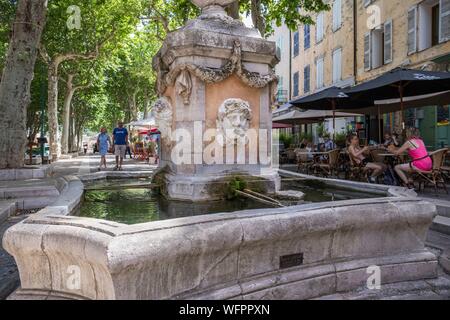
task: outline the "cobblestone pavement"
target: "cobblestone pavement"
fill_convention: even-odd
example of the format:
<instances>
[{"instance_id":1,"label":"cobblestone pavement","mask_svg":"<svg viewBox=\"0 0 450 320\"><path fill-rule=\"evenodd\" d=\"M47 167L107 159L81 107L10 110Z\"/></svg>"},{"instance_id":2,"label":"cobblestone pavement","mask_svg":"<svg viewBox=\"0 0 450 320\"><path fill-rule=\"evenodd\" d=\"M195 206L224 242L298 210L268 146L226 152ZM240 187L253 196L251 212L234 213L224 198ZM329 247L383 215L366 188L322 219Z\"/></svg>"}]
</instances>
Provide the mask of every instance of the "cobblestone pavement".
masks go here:
<instances>
[{"instance_id":1,"label":"cobblestone pavement","mask_svg":"<svg viewBox=\"0 0 450 320\"><path fill-rule=\"evenodd\" d=\"M450 276L443 273L441 268L439 279L406 283L399 286L395 285L387 285L384 291L377 294L365 291L350 293L349 296L341 295L334 295L323 298L336 299L382 299L386 298L395 299L450 299L450 292L448 289L450 281ZM7 298L19 285L19 274L14 259L3 248L0 241L0 300ZM55 177L72 174L84 174L97 171L99 156L89 155L67 160L61 160L54 164L55 168ZM430 232L428 239L427 244L432 252L439 256L448 243L447 237L435 232ZM133 159L127 159L123 165L124 171L153 170L155 167L146 163L137 161ZM0 240L7 229L17 223L25 219L28 215L20 215L22 216L12 217L2 224L0 224ZM110 171L114 166L114 157L109 155L107 159ZM446 198L447 194L440 196L434 196L437 198Z\"/></svg>"},{"instance_id":2,"label":"cobblestone pavement","mask_svg":"<svg viewBox=\"0 0 450 320\"><path fill-rule=\"evenodd\" d=\"M64 160L60 160L52 165L53 167L53 176L58 177L68 175L83 175L91 173L98 172L98 168L100 161L100 157L98 154L96 155L89 154L70 159ZM155 169L157 167L155 165L151 165L147 162L135 159L125 158L123 165L123 171L150 171ZM103 171L113 171L115 164L115 156L111 155L106 155L107 165L108 168Z\"/></svg>"},{"instance_id":3,"label":"cobblestone pavement","mask_svg":"<svg viewBox=\"0 0 450 320\"><path fill-rule=\"evenodd\" d=\"M20 284L19 279L19 274L14 259L4 250L2 245L0 241L0 300L6 299ZM2 224L0 224L0 240L2 239L5 232L8 228L23 220L28 216L23 215L22 216L12 217L10 218Z\"/></svg>"}]
</instances>

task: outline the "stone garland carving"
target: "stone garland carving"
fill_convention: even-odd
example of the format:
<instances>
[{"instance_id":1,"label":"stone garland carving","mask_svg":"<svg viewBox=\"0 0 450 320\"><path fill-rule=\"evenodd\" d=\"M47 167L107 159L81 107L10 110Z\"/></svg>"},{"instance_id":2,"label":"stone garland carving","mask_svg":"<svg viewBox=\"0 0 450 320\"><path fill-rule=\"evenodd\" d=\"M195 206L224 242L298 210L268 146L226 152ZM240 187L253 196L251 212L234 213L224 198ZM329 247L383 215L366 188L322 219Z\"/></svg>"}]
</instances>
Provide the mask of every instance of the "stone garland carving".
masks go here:
<instances>
[{"instance_id":1,"label":"stone garland carving","mask_svg":"<svg viewBox=\"0 0 450 320\"><path fill-rule=\"evenodd\" d=\"M170 141L172 130L173 111L172 106L169 100L165 97L160 97L154 104L152 109L153 115L155 119L156 124L161 133L161 137L163 140Z\"/></svg>"},{"instance_id":2,"label":"stone garland carving","mask_svg":"<svg viewBox=\"0 0 450 320\"><path fill-rule=\"evenodd\" d=\"M185 70L181 72L176 81L176 88L178 95L179 95L183 98L183 102L186 106L190 104L190 99L192 91L192 81L190 73L186 70Z\"/></svg>"},{"instance_id":3,"label":"stone garland carving","mask_svg":"<svg viewBox=\"0 0 450 320\"><path fill-rule=\"evenodd\" d=\"M242 65L242 51L240 41L235 41L232 55L226 64L221 68L212 68L191 64L182 64L177 66L171 70L163 70L161 58L156 64L155 68L158 74L157 87L159 94L163 94L167 87L174 84L180 73L187 71L191 73L207 83L217 83L222 81L235 74L247 85L254 88L262 88L273 82L277 82L278 78L273 71L266 75L262 75L256 72L250 72Z\"/></svg>"},{"instance_id":4,"label":"stone garland carving","mask_svg":"<svg viewBox=\"0 0 450 320\"><path fill-rule=\"evenodd\" d=\"M241 139L245 138L249 128L252 117L252 112L249 103L241 99L232 98L225 100L218 110L217 127L217 140L220 145L230 144L234 144L235 139Z\"/></svg>"}]
</instances>

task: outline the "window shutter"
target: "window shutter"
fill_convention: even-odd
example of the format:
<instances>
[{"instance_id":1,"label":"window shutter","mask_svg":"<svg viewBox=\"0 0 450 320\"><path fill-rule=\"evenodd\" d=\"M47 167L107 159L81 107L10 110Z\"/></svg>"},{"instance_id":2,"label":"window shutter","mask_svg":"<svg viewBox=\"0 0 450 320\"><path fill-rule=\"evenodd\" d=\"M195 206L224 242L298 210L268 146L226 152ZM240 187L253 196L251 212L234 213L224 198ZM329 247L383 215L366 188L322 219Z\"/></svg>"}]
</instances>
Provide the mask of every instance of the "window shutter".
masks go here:
<instances>
[{"instance_id":1,"label":"window shutter","mask_svg":"<svg viewBox=\"0 0 450 320\"><path fill-rule=\"evenodd\" d=\"M392 20L388 21L384 24L384 64L388 64L388 63L392 62L393 56L393 45L392 36L393 32L392 27Z\"/></svg>"},{"instance_id":2,"label":"window shutter","mask_svg":"<svg viewBox=\"0 0 450 320\"><path fill-rule=\"evenodd\" d=\"M310 90L310 67L309 65L304 68L304 93L308 93Z\"/></svg>"},{"instance_id":3,"label":"window shutter","mask_svg":"<svg viewBox=\"0 0 450 320\"><path fill-rule=\"evenodd\" d=\"M323 13L319 13L317 17L316 26L316 42L318 42L322 41L323 37L323 30L324 26L323 21L324 23L324 17Z\"/></svg>"},{"instance_id":4,"label":"window shutter","mask_svg":"<svg viewBox=\"0 0 450 320\"><path fill-rule=\"evenodd\" d=\"M294 79L293 84L294 88L293 89L293 93L294 97L300 96L299 95L299 74L297 71L294 75Z\"/></svg>"},{"instance_id":5,"label":"window shutter","mask_svg":"<svg viewBox=\"0 0 450 320\"><path fill-rule=\"evenodd\" d=\"M298 56L299 54L299 33L298 31L294 33L294 42L293 46L294 44L293 53L294 57Z\"/></svg>"},{"instance_id":6,"label":"window shutter","mask_svg":"<svg viewBox=\"0 0 450 320\"><path fill-rule=\"evenodd\" d=\"M367 71L371 69L371 33L369 32L364 35L364 67L365 71Z\"/></svg>"},{"instance_id":7,"label":"window shutter","mask_svg":"<svg viewBox=\"0 0 450 320\"><path fill-rule=\"evenodd\" d=\"M309 48L310 48L310 25L305 25L304 28L304 48L305 50Z\"/></svg>"},{"instance_id":8,"label":"window shutter","mask_svg":"<svg viewBox=\"0 0 450 320\"><path fill-rule=\"evenodd\" d=\"M319 89L323 87L324 80L323 75L323 70L324 72L323 65L324 60L323 58L319 58L316 62L316 88Z\"/></svg>"},{"instance_id":9,"label":"window shutter","mask_svg":"<svg viewBox=\"0 0 450 320\"><path fill-rule=\"evenodd\" d=\"M412 7L408 12L408 55L411 54L415 53L417 50L417 7Z\"/></svg>"},{"instance_id":10,"label":"window shutter","mask_svg":"<svg viewBox=\"0 0 450 320\"><path fill-rule=\"evenodd\" d=\"M444 42L450 40L450 0L440 0L440 42Z\"/></svg>"},{"instance_id":11,"label":"window shutter","mask_svg":"<svg viewBox=\"0 0 450 320\"><path fill-rule=\"evenodd\" d=\"M342 22L342 5L341 0L335 0L333 4L333 31L334 31L338 30L341 26Z\"/></svg>"},{"instance_id":12,"label":"window shutter","mask_svg":"<svg viewBox=\"0 0 450 320\"><path fill-rule=\"evenodd\" d=\"M338 49L336 49L333 53L333 83L335 83L339 82L342 78L342 49L340 48Z\"/></svg>"}]
</instances>

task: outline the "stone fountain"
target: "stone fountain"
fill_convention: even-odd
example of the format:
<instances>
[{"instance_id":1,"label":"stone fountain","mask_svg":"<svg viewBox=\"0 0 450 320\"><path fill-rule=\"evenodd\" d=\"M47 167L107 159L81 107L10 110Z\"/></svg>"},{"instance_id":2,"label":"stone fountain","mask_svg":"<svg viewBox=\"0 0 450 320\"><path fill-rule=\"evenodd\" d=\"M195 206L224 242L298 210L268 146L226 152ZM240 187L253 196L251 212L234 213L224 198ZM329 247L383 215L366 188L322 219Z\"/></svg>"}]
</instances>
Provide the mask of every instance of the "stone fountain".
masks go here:
<instances>
[{"instance_id":1,"label":"stone fountain","mask_svg":"<svg viewBox=\"0 0 450 320\"><path fill-rule=\"evenodd\" d=\"M54 203L7 230L3 239L3 247L14 257L19 269L21 286L10 299L229 299L236 300L338 298L353 293L359 294L377 274L381 285L404 284L408 288L415 286L411 281L429 279L438 282L438 262L436 256L425 248L424 243L429 228L436 214L436 206L416 197L410 190L347 181L313 178L329 185L338 184L361 190L376 189L385 196L377 199L363 199L206 215L131 225L74 216L83 198L84 187L79 178L70 176L59 179L61 194ZM227 16L224 9L232 0L194 0L195 4L202 8L202 15L168 37L154 61L154 66L158 73L158 90L160 97L153 109L163 136L163 168L158 176L165 181L163 193L171 199L208 200L220 197L220 186L226 178L238 174L260 179L267 192L278 189L279 178L262 150L270 155L271 104L277 80L271 69L277 62L274 43L263 40L258 32ZM300 174L279 171L286 177L306 178ZM259 136L257 149L251 133L256 130ZM114 178L120 173L101 172ZM208 158L209 149L215 161ZM187 156L178 156L185 151Z\"/></svg>"},{"instance_id":2,"label":"stone fountain","mask_svg":"<svg viewBox=\"0 0 450 320\"><path fill-rule=\"evenodd\" d=\"M225 10L226 6L232 4L235 0L193 0L192 2L203 10L197 19L189 21L183 28L169 34L158 54L154 57L153 66L158 75L157 88L159 99L152 108L162 135L161 173L156 176L161 180L163 194L170 199L198 201L202 201L221 198L223 185L229 176L242 175L257 179L259 188L266 192L278 191L280 183L278 175L272 168L271 155L272 143L271 139L272 117L271 107L275 98L277 86L277 78L272 69L278 62L275 43L263 39L258 30L246 27L243 23L228 16Z\"/></svg>"}]
</instances>

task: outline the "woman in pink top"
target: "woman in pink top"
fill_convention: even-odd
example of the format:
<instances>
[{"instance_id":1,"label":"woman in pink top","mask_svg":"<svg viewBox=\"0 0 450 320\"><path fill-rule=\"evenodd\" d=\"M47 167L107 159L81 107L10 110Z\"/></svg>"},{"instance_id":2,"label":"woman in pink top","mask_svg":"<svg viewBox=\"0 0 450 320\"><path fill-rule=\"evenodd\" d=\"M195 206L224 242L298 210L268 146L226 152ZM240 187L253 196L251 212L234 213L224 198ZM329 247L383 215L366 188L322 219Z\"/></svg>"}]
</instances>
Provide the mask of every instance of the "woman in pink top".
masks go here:
<instances>
[{"instance_id":1,"label":"woman in pink top","mask_svg":"<svg viewBox=\"0 0 450 320\"><path fill-rule=\"evenodd\" d=\"M398 165L395 167L395 171L402 180L405 186L409 188L414 188L413 182L408 179L407 174L416 171L426 172L432 170L433 165L432 160L429 156L423 141L420 137L419 129L413 128L408 128L406 131L406 135L407 141L402 147L398 149L393 146L389 146L389 151L396 155L400 155L408 150L409 156L414 160L410 163Z\"/></svg>"}]
</instances>

